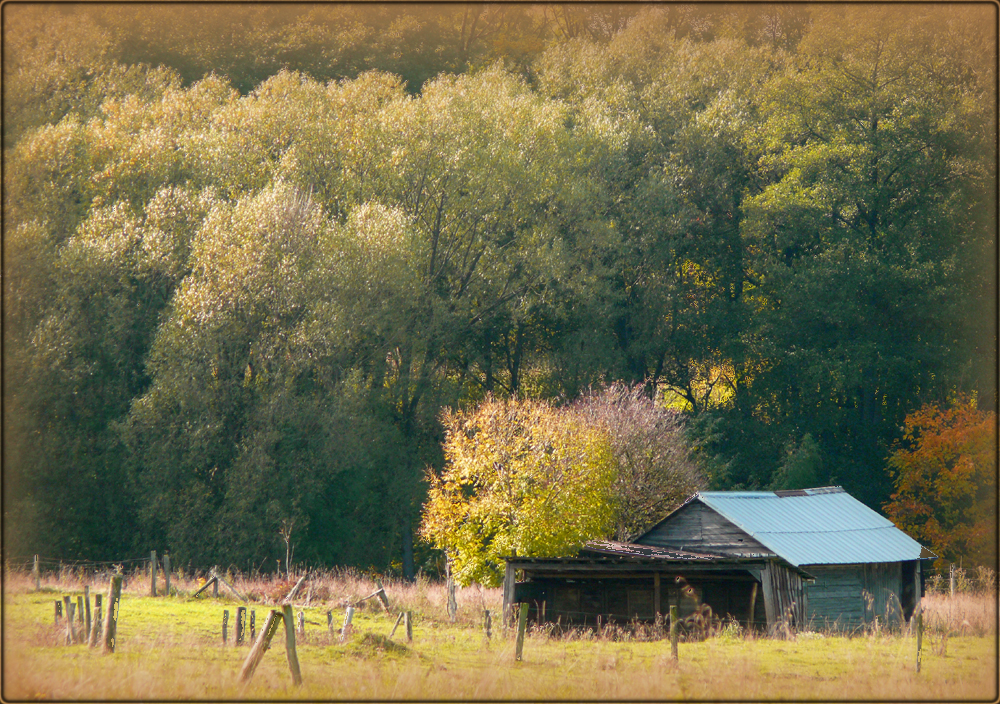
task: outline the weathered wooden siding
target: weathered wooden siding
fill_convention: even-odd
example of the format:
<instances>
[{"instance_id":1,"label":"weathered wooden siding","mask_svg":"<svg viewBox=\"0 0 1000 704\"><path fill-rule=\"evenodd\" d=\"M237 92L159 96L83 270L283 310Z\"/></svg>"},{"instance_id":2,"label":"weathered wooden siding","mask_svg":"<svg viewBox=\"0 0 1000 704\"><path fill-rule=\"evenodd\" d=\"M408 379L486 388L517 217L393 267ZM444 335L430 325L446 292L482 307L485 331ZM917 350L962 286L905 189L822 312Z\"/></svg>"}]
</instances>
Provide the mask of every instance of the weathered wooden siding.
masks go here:
<instances>
[{"instance_id":1,"label":"weathered wooden siding","mask_svg":"<svg viewBox=\"0 0 1000 704\"><path fill-rule=\"evenodd\" d=\"M876 616L882 623L892 627L901 626L904 622L900 596L902 589L902 567L900 562L892 563L873 563L864 565L866 593L870 596L866 597L866 621L872 622ZM871 603L870 608L867 603L870 597Z\"/></svg>"},{"instance_id":2,"label":"weathered wooden siding","mask_svg":"<svg viewBox=\"0 0 1000 704\"><path fill-rule=\"evenodd\" d=\"M765 606L766 617L769 630L774 630L783 624L800 629L804 627L806 622L808 597L804 589L804 584L798 574L775 562L771 562L761 573L761 583Z\"/></svg>"},{"instance_id":3,"label":"weathered wooden siding","mask_svg":"<svg viewBox=\"0 0 1000 704\"><path fill-rule=\"evenodd\" d=\"M696 500L685 505L646 534L637 539L638 544L730 555L771 555L771 551L762 545L733 523L715 511Z\"/></svg>"},{"instance_id":4,"label":"weathered wooden siding","mask_svg":"<svg viewBox=\"0 0 1000 704\"><path fill-rule=\"evenodd\" d=\"M901 562L891 563L874 563L858 565L808 565L804 568L816 577L815 583L807 584L806 591L809 605L807 620L813 627L852 630L873 622L876 615L881 623L891 626L898 626L905 621L901 600L903 571Z\"/></svg>"},{"instance_id":5,"label":"weathered wooden siding","mask_svg":"<svg viewBox=\"0 0 1000 704\"><path fill-rule=\"evenodd\" d=\"M817 579L814 583L807 583L805 589L808 605L806 620L809 628L824 629L852 630L865 624L865 605L863 594L865 588L864 565L809 565L805 569Z\"/></svg>"}]
</instances>

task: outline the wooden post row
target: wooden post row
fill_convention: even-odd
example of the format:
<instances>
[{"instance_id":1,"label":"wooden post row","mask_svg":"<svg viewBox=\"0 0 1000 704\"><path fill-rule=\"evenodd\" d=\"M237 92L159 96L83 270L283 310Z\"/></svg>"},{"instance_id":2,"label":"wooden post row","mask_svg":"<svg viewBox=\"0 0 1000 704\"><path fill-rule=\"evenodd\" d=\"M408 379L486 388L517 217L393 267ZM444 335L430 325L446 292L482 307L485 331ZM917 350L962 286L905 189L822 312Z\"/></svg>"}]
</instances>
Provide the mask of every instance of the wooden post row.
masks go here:
<instances>
[{"instance_id":1,"label":"wooden post row","mask_svg":"<svg viewBox=\"0 0 1000 704\"><path fill-rule=\"evenodd\" d=\"M104 652L109 653L113 653L116 645L116 635L118 615L121 593L122 575L112 575L110 582L107 609L104 620L103 634L104 644Z\"/></svg>"}]
</instances>

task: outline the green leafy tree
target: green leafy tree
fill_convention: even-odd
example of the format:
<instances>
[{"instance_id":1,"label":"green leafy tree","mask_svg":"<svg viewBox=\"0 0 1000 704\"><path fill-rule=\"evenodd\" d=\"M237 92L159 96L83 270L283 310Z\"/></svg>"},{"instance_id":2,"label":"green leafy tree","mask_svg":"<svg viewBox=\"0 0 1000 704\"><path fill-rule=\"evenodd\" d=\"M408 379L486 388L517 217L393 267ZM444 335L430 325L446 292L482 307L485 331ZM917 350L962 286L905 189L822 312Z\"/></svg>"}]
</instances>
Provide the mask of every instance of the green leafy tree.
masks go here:
<instances>
[{"instance_id":1,"label":"green leafy tree","mask_svg":"<svg viewBox=\"0 0 1000 704\"><path fill-rule=\"evenodd\" d=\"M847 12L818 12L789 72L776 78L762 93L767 122L749 136L761 143L763 174L772 182L745 202L743 228L757 285L749 292L755 315L746 339L757 366L750 391L753 418L771 428L771 451L779 452L785 440L809 433L822 448L830 470L860 499L877 504L889 494L889 478L878 470L907 411L947 379L965 375L970 354L966 310L982 282L971 271L968 244L977 226L972 204L988 181L980 130L985 121L980 100L982 86L968 73L961 79L952 72L953 46L938 41L936 9L905 16L888 8L870 11L853 8Z\"/></svg>"},{"instance_id":2,"label":"green leafy tree","mask_svg":"<svg viewBox=\"0 0 1000 704\"><path fill-rule=\"evenodd\" d=\"M428 470L429 493L421 526L421 535L448 556L457 583L465 585L475 582L494 587L502 581L504 556L540 557L562 555L590 539L606 536L611 526L612 508L607 495L614 477L611 453L606 437L592 429L560 416L550 405L535 401L499 401L488 398L473 411L444 414L446 466L440 475Z\"/></svg>"}]
</instances>

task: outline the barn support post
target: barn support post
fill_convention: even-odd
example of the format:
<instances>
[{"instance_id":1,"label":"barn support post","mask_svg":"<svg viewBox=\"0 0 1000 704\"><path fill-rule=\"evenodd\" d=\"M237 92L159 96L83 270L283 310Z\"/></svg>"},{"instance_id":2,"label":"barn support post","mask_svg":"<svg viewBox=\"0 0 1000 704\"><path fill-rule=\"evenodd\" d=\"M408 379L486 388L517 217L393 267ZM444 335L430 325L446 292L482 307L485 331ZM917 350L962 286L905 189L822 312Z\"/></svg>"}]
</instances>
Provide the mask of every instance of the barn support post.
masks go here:
<instances>
[{"instance_id":1,"label":"barn support post","mask_svg":"<svg viewBox=\"0 0 1000 704\"><path fill-rule=\"evenodd\" d=\"M771 580L771 565L769 562L761 571L761 584L764 600L766 624L768 633L772 633L777 626L777 613L775 597L773 586Z\"/></svg>"},{"instance_id":2,"label":"barn support post","mask_svg":"<svg viewBox=\"0 0 1000 704\"><path fill-rule=\"evenodd\" d=\"M747 624L747 630L750 631L753 629L755 613L756 602L759 584L757 581L754 581L751 589L751 593L749 609L749 616Z\"/></svg>"},{"instance_id":3,"label":"barn support post","mask_svg":"<svg viewBox=\"0 0 1000 704\"><path fill-rule=\"evenodd\" d=\"M661 609L661 574L657 572L653 574L654 600L654 618L659 618L662 612Z\"/></svg>"}]
</instances>

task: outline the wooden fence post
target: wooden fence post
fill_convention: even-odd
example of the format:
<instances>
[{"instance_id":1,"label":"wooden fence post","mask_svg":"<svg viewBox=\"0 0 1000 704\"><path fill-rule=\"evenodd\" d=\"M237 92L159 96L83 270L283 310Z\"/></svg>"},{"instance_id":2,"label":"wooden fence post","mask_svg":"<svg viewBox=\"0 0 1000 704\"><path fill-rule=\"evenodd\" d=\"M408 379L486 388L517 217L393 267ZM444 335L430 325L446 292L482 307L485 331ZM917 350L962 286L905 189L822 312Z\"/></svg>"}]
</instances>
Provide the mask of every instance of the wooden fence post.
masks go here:
<instances>
[{"instance_id":1,"label":"wooden fence post","mask_svg":"<svg viewBox=\"0 0 1000 704\"><path fill-rule=\"evenodd\" d=\"M121 593L122 575L116 574L111 577L109 587L109 594L103 629L104 652L109 653L113 653L116 645L116 632Z\"/></svg>"},{"instance_id":2,"label":"wooden fence post","mask_svg":"<svg viewBox=\"0 0 1000 704\"><path fill-rule=\"evenodd\" d=\"M211 573L213 577L212 581L213 589L213 598L218 598L219 589L218 584L218 579L217 566L214 566Z\"/></svg>"},{"instance_id":3,"label":"wooden fence post","mask_svg":"<svg viewBox=\"0 0 1000 704\"><path fill-rule=\"evenodd\" d=\"M74 622L76 605L69 596L64 597L66 620L66 644L69 645L76 642L76 635Z\"/></svg>"},{"instance_id":4,"label":"wooden fence post","mask_svg":"<svg viewBox=\"0 0 1000 704\"><path fill-rule=\"evenodd\" d=\"M300 610L296 616L296 634L300 637L304 637L304 612Z\"/></svg>"},{"instance_id":5,"label":"wooden fence post","mask_svg":"<svg viewBox=\"0 0 1000 704\"><path fill-rule=\"evenodd\" d=\"M250 640L253 641L255 640L255 610L251 610L249 620Z\"/></svg>"},{"instance_id":6,"label":"wooden fence post","mask_svg":"<svg viewBox=\"0 0 1000 704\"><path fill-rule=\"evenodd\" d=\"M341 637L340 641L343 643L348 639L350 632L352 619L355 611L354 607L348 606L346 610L345 622L342 628Z\"/></svg>"},{"instance_id":7,"label":"wooden fence post","mask_svg":"<svg viewBox=\"0 0 1000 704\"><path fill-rule=\"evenodd\" d=\"M406 633L407 642L412 642L413 638L412 623L412 612L406 610L404 618L404 622Z\"/></svg>"},{"instance_id":8,"label":"wooden fence post","mask_svg":"<svg viewBox=\"0 0 1000 704\"><path fill-rule=\"evenodd\" d=\"M240 679L243 683L248 682L269 646L272 638L282 618L281 613L276 610L271 610L263 626L261 631L245 661L240 674Z\"/></svg>"},{"instance_id":9,"label":"wooden fence post","mask_svg":"<svg viewBox=\"0 0 1000 704\"><path fill-rule=\"evenodd\" d=\"M921 670L921 654L923 627L922 610L918 608L916 619L916 671L918 674Z\"/></svg>"},{"instance_id":10,"label":"wooden fence post","mask_svg":"<svg viewBox=\"0 0 1000 704\"><path fill-rule=\"evenodd\" d=\"M89 589L89 584L84 589L85 620L84 637L85 642L89 643L92 629L92 619L90 598Z\"/></svg>"},{"instance_id":11,"label":"wooden fence post","mask_svg":"<svg viewBox=\"0 0 1000 704\"><path fill-rule=\"evenodd\" d=\"M491 639L491 632L492 620L491 611L487 609L484 613L484 625L485 633L487 640Z\"/></svg>"},{"instance_id":12,"label":"wooden fence post","mask_svg":"<svg viewBox=\"0 0 1000 704\"><path fill-rule=\"evenodd\" d=\"M235 643L238 647L244 643L246 620L246 607L237 607L236 613L235 636Z\"/></svg>"},{"instance_id":13,"label":"wooden fence post","mask_svg":"<svg viewBox=\"0 0 1000 704\"><path fill-rule=\"evenodd\" d=\"M526 626L528 608L528 604L522 602L520 606L517 629L515 656L516 661L522 661L523 644Z\"/></svg>"},{"instance_id":14,"label":"wooden fence post","mask_svg":"<svg viewBox=\"0 0 1000 704\"><path fill-rule=\"evenodd\" d=\"M679 624L679 610L677 605L670 605L670 630L671 652L671 656L674 661L678 660L678 646Z\"/></svg>"},{"instance_id":15,"label":"wooden fence post","mask_svg":"<svg viewBox=\"0 0 1000 704\"><path fill-rule=\"evenodd\" d=\"M293 616L291 604L285 604L282 609L283 617L286 633L286 654L288 662L292 675L294 684L298 686L302 684L302 679L296 652L295 641L295 630L293 622Z\"/></svg>"},{"instance_id":16,"label":"wooden fence post","mask_svg":"<svg viewBox=\"0 0 1000 704\"><path fill-rule=\"evenodd\" d=\"M229 616L229 611L225 609L223 613L222 628L222 641L224 646L227 642L227 631Z\"/></svg>"},{"instance_id":17,"label":"wooden fence post","mask_svg":"<svg viewBox=\"0 0 1000 704\"><path fill-rule=\"evenodd\" d=\"M33 564L32 573L34 581L34 587L36 592L40 590L40 575L39 560L39 556L36 554L33 559Z\"/></svg>"},{"instance_id":18,"label":"wooden fence post","mask_svg":"<svg viewBox=\"0 0 1000 704\"><path fill-rule=\"evenodd\" d=\"M58 627L62 618L62 601L57 599L55 602L55 625L58 629Z\"/></svg>"},{"instance_id":19,"label":"wooden fence post","mask_svg":"<svg viewBox=\"0 0 1000 704\"><path fill-rule=\"evenodd\" d=\"M950 564L950 576L949 580L950 586L950 597L954 597L955 587L955 568L954 564Z\"/></svg>"},{"instance_id":20,"label":"wooden fence post","mask_svg":"<svg viewBox=\"0 0 1000 704\"><path fill-rule=\"evenodd\" d=\"M165 579L165 596L170 596L170 588L171 570L169 553L165 553L163 556L163 567Z\"/></svg>"},{"instance_id":21,"label":"wooden fence post","mask_svg":"<svg viewBox=\"0 0 1000 704\"><path fill-rule=\"evenodd\" d=\"M85 623L84 612L84 600L82 596L78 596L77 599L77 621L81 624Z\"/></svg>"},{"instance_id":22,"label":"wooden fence post","mask_svg":"<svg viewBox=\"0 0 1000 704\"><path fill-rule=\"evenodd\" d=\"M151 596L156 598L157 594L156 586L157 568L156 552L151 550L150 563L151 589Z\"/></svg>"},{"instance_id":23,"label":"wooden fence post","mask_svg":"<svg viewBox=\"0 0 1000 704\"><path fill-rule=\"evenodd\" d=\"M100 641L101 630L102 602L102 595L98 593L95 596L95 603L93 617L92 627L89 638L89 646L92 648L96 647Z\"/></svg>"},{"instance_id":24,"label":"wooden fence post","mask_svg":"<svg viewBox=\"0 0 1000 704\"><path fill-rule=\"evenodd\" d=\"M388 637L391 640L393 636L404 617L404 612L400 612Z\"/></svg>"},{"instance_id":25,"label":"wooden fence post","mask_svg":"<svg viewBox=\"0 0 1000 704\"><path fill-rule=\"evenodd\" d=\"M326 613L328 629L328 633L331 638L334 634L332 610L328 610Z\"/></svg>"},{"instance_id":26,"label":"wooden fence post","mask_svg":"<svg viewBox=\"0 0 1000 704\"><path fill-rule=\"evenodd\" d=\"M457 609L456 590L456 585L453 577L449 574L446 585L447 585L447 611L450 622L454 623L456 620Z\"/></svg>"}]
</instances>

